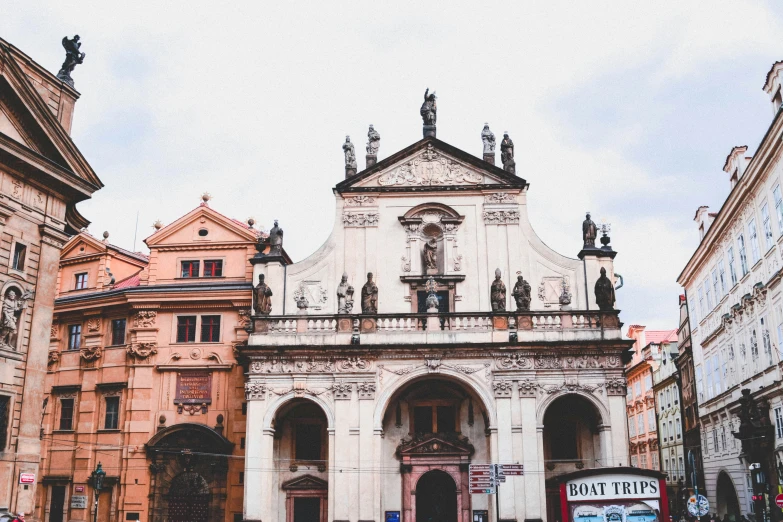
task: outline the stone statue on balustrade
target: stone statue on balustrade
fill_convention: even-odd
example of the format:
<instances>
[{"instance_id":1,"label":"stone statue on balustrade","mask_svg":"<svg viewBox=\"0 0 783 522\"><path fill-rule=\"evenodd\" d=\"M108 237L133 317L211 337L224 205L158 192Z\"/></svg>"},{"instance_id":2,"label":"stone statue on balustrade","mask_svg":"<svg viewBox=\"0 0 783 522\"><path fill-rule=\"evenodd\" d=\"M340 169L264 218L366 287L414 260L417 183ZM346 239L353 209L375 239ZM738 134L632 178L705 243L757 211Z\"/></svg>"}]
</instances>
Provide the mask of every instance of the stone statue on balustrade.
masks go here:
<instances>
[{"instance_id":1,"label":"stone statue on balustrade","mask_svg":"<svg viewBox=\"0 0 783 522\"><path fill-rule=\"evenodd\" d=\"M253 294L253 308L256 315L267 315L271 314L272 307L271 298L273 294L271 289L265 282L265 274L260 274L258 278L259 283L255 286Z\"/></svg>"},{"instance_id":2,"label":"stone statue on balustrade","mask_svg":"<svg viewBox=\"0 0 783 522\"><path fill-rule=\"evenodd\" d=\"M609 311L614 310L615 296L615 291L614 286L606 274L606 270L603 266L600 270L600 276L595 285L595 296L596 302L600 310L605 311Z\"/></svg>"},{"instance_id":3,"label":"stone statue on balustrade","mask_svg":"<svg viewBox=\"0 0 783 522\"><path fill-rule=\"evenodd\" d=\"M586 212L586 218L583 222L582 226L583 234L583 248L586 249L591 248L595 248L595 242L597 235L597 228L596 224L592 221L590 212Z\"/></svg>"},{"instance_id":4,"label":"stone statue on balustrade","mask_svg":"<svg viewBox=\"0 0 783 522\"><path fill-rule=\"evenodd\" d=\"M348 277L347 273L344 273L340 283L337 288L338 314L348 314L352 312L354 302L353 298L354 292L354 287L348 284Z\"/></svg>"},{"instance_id":5,"label":"stone statue on balustrade","mask_svg":"<svg viewBox=\"0 0 783 522\"><path fill-rule=\"evenodd\" d=\"M274 220L274 224L273 228L269 231L269 237L268 241L270 246L270 249L267 255L270 256L282 256L283 240L283 231L278 224L278 220Z\"/></svg>"},{"instance_id":6,"label":"stone statue on balustrade","mask_svg":"<svg viewBox=\"0 0 783 522\"><path fill-rule=\"evenodd\" d=\"M501 272L499 268L495 272L495 278L491 286L491 304L493 312L501 312L506 310L506 287L501 278Z\"/></svg>"},{"instance_id":7,"label":"stone statue on balustrade","mask_svg":"<svg viewBox=\"0 0 783 522\"><path fill-rule=\"evenodd\" d=\"M515 299L518 311L530 311L531 295L531 287L529 283L525 281L522 275L519 275L516 283L512 291L512 295Z\"/></svg>"},{"instance_id":8,"label":"stone statue on balustrade","mask_svg":"<svg viewBox=\"0 0 783 522\"><path fill-rule=\"evenodd\" d=\"M361 295L361 305L363 314L376 314L378 311L378 286L373 282L373 273L367 273L367 281L362 288Z\"/></svg>"},{"instance_id":9,"label":"stone statue on balustrade","mask_svg":"<svg viewBox=\"0 0 783 522\"><path fill-rule=\"evenodd\" d=\"M345 163L346 175L352 175L356 173L357 165L354 146L350 139L350 136L346 136L346 140L342 147L345 155Z\"/></svg>"}]
</instances>

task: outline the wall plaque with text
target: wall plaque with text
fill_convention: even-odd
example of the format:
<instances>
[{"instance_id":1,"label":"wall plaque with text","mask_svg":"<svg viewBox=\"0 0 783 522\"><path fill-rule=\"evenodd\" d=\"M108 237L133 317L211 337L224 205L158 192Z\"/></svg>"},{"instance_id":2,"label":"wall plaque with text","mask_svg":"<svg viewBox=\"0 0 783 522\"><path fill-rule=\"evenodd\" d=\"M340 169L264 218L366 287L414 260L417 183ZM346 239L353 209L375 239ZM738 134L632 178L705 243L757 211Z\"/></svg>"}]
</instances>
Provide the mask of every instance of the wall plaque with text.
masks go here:
<instances>
[{"instance_id":1,"label":"wall plaque with text","mask_svg":"<svg viewBox=\"0 0 783 522\"><path fill-rule=\"evenodd\" d=\"M197 405L206 404L211 404L211 395L212 373L208 371L184 371L177 373L175 400L174 398L174 404L193 404Z\"/></svg>"}]
</instances>

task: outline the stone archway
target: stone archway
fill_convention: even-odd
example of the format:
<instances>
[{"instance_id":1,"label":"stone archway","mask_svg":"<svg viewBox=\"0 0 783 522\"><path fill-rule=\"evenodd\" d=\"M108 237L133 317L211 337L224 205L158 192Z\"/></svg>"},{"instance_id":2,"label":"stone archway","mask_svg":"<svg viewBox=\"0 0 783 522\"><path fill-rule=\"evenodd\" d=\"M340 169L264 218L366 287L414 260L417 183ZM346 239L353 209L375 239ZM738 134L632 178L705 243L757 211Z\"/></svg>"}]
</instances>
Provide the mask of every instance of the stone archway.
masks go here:
<instances>
[{"instance_id":1,"label":"stone archway","mask_svg":"<svg viewBox=\"0 0 783 522\"><path fill-rule=\"evenodd\" d=\"M185 471L174 477L170 484L168 494L168 515L167 522L209 522L210 487L206 480L198 473L191 471Z\"/></svg>"},{"instance_id":2,"label":"stone archway","mask_svg":"<svg viewBox=\"0 0 783 522\"><path fill-rule=\"evenodd\" d=\"M725 471L721 471L718 476L716 491L717 506L716 506L718 515L722 517L727 514L731 517L733 516L735 520L739 520L741 511L740 510L738 497L732 481L730 477Z\"/></svg>"},{"instance_id":3,"label":"stone archway","mask_svg":"<svg viewBox=\"0 0 783 522\"><path fill-rule=\"evenodd\" d=\"M446 521L458 521L457 485L449 474L440 470L432 470L422 475L419 479L416 486L416 522Z\"/></svg>"}]
</instances>

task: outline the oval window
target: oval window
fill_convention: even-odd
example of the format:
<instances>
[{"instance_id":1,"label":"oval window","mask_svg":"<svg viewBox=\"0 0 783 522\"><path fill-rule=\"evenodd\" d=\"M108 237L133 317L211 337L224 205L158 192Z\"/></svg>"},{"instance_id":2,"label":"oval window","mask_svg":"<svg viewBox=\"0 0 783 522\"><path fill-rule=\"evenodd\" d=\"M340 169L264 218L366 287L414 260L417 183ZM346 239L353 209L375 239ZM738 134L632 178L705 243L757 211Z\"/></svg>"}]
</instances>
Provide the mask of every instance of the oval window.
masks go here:
<instances>
[{"instance_id":1,"label":"oval window","mask_svg":"<svg viewBox=\"0 0 783 522\"><path fill-rule=\"evenodd\" d=\"M206 229L201 229L198 231L198 235L201 237L204 237L208 235L208 230Z\"/></svg>"}]
</instances>

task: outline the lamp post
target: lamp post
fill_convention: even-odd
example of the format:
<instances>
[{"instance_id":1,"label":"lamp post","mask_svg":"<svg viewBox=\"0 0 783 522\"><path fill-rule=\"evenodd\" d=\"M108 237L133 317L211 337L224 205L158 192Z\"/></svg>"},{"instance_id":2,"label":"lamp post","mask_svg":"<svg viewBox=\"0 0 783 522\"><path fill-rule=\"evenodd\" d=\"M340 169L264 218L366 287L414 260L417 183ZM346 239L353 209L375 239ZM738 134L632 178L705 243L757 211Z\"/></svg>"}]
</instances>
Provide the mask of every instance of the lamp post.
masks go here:
<instances>
[{"instance_id":1,"label":"lamp post","mask_svg":"<svg viewBox=\"0 0 783 522\"><path fill-rule=\"evenodd\" d=\"M94 512L94 521L97 522L98 512L98 503L100 491L101 491L106 473L102 470L102 466L100 462L99 462L96 469L91 473L92 483L94 491Z\"/></svg>"}]
</instances>

